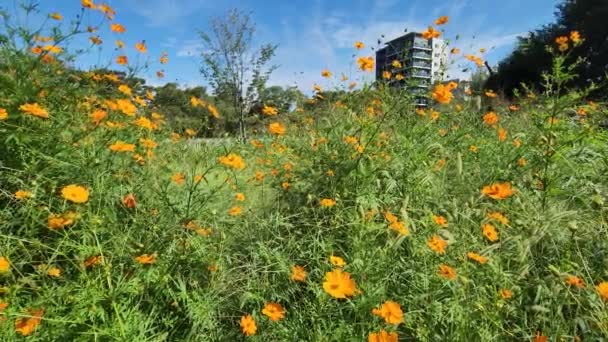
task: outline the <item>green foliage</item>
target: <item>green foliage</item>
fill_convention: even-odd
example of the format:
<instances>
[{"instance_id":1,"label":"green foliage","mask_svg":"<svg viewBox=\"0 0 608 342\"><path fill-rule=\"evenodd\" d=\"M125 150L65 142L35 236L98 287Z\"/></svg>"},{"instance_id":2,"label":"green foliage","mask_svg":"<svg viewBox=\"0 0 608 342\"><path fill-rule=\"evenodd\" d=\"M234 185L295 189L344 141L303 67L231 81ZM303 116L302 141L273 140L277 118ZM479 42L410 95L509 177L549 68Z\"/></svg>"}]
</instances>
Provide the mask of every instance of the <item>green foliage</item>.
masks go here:
<instances>
[{"instance_id":1,"label":"green foliage","mask_svg":"<svg viewBox=\"0 0 608 342\"><path fill-rule=\"evenodd\" d=\"M580 59L584 62L578 64L576 71L579 77L568 84L572 87L585 88L591 81L602 86L590 94L596 98L606 98L606 70L608 66L608 47L604 40L608 33L608 27L604 22L608 12L608 2L592 0L565 0L557 6L556 17L556 22L529 33L528 37L520 37L518 45L514 52L500 63L496 74L488 80L487 87L494 89L501 89L509 96L524 83L538 90L542 90L543 82L542 75L552 69L552 54L547 50L547 46L557 47L554 40L560 36L568 36L571 31L578 30L584 40L583 44L570 53L568 59L568 65Z\"/></svg>"}]
</instances>

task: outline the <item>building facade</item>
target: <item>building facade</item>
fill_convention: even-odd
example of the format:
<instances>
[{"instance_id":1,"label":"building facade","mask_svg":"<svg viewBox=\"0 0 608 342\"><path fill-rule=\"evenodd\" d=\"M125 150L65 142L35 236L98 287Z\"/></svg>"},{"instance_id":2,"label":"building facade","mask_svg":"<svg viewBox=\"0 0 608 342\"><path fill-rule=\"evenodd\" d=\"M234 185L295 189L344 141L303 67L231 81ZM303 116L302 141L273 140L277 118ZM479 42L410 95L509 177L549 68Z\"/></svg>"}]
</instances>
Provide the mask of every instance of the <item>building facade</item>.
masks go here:
<instances>
[{"instance_id":1,"label":"building facade","mask_svg":"<svg viewBox=\"0 0 608 342\"><path fill-rule=\"evenodd\" d=\"M447 65L448 54L447 50L447 46L442 39L434 38L429 40L422 37L421 33L411 32L386 43L384 47L376 51L376 80L384 80L392 86L399 87L408 87L413 93L421 95L416 98L418 104L424 107L428 102L426 96L431 85L436 82L441 81ZM390 80L383 77L386 71L390 72ZM399 75L403 76L403 80Z\"/></svg>"}]
</instances>

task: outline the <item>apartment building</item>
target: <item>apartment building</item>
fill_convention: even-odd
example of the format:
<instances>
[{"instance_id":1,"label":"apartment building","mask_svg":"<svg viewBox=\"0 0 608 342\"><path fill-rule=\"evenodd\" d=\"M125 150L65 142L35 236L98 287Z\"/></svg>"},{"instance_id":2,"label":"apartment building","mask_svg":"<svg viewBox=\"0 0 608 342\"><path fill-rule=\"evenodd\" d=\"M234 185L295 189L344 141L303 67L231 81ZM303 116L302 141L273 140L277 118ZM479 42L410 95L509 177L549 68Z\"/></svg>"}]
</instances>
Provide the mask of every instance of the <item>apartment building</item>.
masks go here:
<instances>
[{"instance_id":1,"label":"apartment building","mask_svg":"<svg viewBox=\"0 0 608 342\"><path fill-rule=\"evenodd\" d=\"M426 105L428 101L425 95L432 84L442 80L447 65L448 53L446 44L442 39L434 38L429 40L422 37L422 33L411 32L402 36L387 42L383 48L376 51L376 80L383 80L383 73L387 71L391 72L391 78L386 80L391 86L400 87L408 87L412 92L420 95L417 99L418 105ZM400 80L394 77L397 75L403 75L404 79Z\"/></svg>"}]
</instances>

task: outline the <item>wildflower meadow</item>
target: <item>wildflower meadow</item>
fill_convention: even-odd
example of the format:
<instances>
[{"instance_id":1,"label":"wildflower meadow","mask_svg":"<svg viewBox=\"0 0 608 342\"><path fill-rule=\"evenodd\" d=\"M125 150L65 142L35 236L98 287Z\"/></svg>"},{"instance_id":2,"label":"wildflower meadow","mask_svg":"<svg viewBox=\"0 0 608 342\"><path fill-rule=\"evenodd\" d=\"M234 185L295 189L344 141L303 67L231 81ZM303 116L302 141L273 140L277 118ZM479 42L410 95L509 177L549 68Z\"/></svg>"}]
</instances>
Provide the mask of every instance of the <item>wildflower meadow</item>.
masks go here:
<instances>
[{"instance_id":1,"label":"wildflower meadow","mask_svg":"<svg viewBox=\"0 0 608 342\"><path fill-rule=\"evenodd\" d=\"M3 25L0 36L0 341L602 341L608 334L608 131L603 124L608 117L606 103L588 96L606 84L591 81L585 87L569 88L582 61L568 57L585 47L585 33L572 29L545 46L552 59L540 90L526 87L509 99L495 89L463 90L457 82L438 82L427 88L428 106L419 106L410 90L389 86L392 79L407 81L407 77L391 69L374 82L363 80L375 70L375 57L362 48L375 42L352 41L351 76L331 70L318 70L318 81L332 80L334 87L316 85L310 95L293 101L286 107L268 100L245 110L229 112L225 104L211 96L184 94L183 109L197 113L196 119L178 120L157 103L161 91L133 79L143 70L152 70L161 78L164 66L175 61L171 51L152 56L145 41L123 38L129 29L111 6L90 0L72 1L82 15L71 19L58 12L40 13L32 2L21 5L20 14L43 16L45 21L28 25L16 19L11 5L1 9ZM69 44L76 37L84 37L93 49L107 43L113 51L106 68L83 70L69 62L83 52ZM450 58L462 58L472 69L484 67L481 53L457 50L452 42ZM446 34L447 15L427 24L425 40ZM201 136L203 131L229 127L235 134ZM272 52L271 46L261 49L260 66ZM252 84L265 81L262 71Z\"/></svg>"}]
</instances>

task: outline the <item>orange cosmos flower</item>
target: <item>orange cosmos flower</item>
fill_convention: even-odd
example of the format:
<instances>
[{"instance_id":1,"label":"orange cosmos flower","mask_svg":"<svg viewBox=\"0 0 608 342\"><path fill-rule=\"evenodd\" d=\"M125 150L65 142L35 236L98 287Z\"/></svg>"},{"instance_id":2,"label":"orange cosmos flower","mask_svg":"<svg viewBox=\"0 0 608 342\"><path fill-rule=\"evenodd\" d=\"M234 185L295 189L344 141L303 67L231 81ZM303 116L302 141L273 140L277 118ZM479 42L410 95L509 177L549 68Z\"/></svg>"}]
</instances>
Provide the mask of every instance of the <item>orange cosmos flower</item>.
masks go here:
<instances>
[{"instance_id":1,"label":"orange cosmos flower","mask_svg":"<svg viewBox=\"0 0 608 342\"><path fill-rule=\"evenodd\" d=\"M19 108L23 113L42 118L49 118L49 116L48 111L36 103L28 103L21 105Z\"/></svg>"},{"instance_id":2,"label":"orange cosmos flower","mask_svg":"<svg viewBox=\"0 0 608 342\"><path fill-rule=\"evenodd\" d=\"M506 226L509 222L508 218L501 213L499 212L489 212L486 216L490 219L496 220L502 224Z\"/></svg>"},{"instance_id":3,"label":"orange cosmos flower","mask_svg":"<svg viewBox=\"0 0 608 342\"><path fill-rule=\"evenodd\" d=\"M274 122L270 124L269 123L268 128L269 132L272 134L280 136L280 135L284 135L286 131L286 129L284 125L278 122Z\"/></svg>"},{"instance_id":4,"label":"orange cosmos flower","mask_svg":"<svg viewBox=\"0 0 608 342\"><path fill-rule=\"evenodd\" d=\"M546 342L548 341L548 337L544 335L539 331L537 331L535 336L532 342Z\"/></svg>"},{"instance_id":5,"label":"orange cosmos flower","mask_svg":"<svg viewBox=\"0 0 608 342\"><path fill-rule=\"evenodd\" d=\"M43 51L41 46L39 45L37 45L31 48L30 52L36 55L38 55L42 53Z\"/></svg>"},{"instance_id":6,"label":"orange cosmos flower","mask_svg":"<svg viewBox=\"0 0 608 342\"><path fill-rule=\"evenodd\" d=\"M7 113L6 109L0 107L0 121L5 120L9 119L8 118L8 111Z\"/></svg>"},{"instance_id":7,"label":"orange cosmos flower","mask_svg":"<svg viewBox=\"0 0 608 342\"><path fill-rule=\"evenodd\" d=\"M211 104L208 104L207 107L207 109L211 115L212 116L216 119L220 119L220 114L218 108Z\"/></svg>"},{"instance_id":8,"label":"orange cosmos flower","mask_svg":"<svg viewBox=\"0 0 608 342\"><path fill-rule=\"evenodd\" d=\"M136 207L137 206L137 202L134 194L131 193L124 196L121 201L123 205L127 208L132 209Z\"/></svg>"},{"instance_id":9,"label":"orange cosmos flower","mask_svg":"<svg viewBox=\"0 0 608 342\"><path fill-rule=\"evenodd\" d=\"M570 40L576 45L582 41L582 39L579 32L577 31L571 31L569 35Z\"/></svg>"},{"instance_id":10,"label":"orange cosmos flower","mask_svg":"<svg viewBox=\"0 0 608 342\"><path fill-rule=\"evenodd\" d=\"M447 23L449 19L449 17L447 16L441 16L435 21L435 25L443 25Z\"/></svg>"},{"instance_id":11,"label":"orange cosmos flower","mask_svg":"<svg viewBox=\"0 0 608 342\"><path fill-rule=\"evenodd\" d=\"M158 78L164 78L165 75L163 71L157 71L156 74Z\"/></svg>"},{"instance_id":12,"label":"orange cosmos flower","mask_svg":"<svg viewBox=\"0 0 608 342\"><path fill-rule=\"evenodd\" d=\"M109 149L114 152L134 152L136 146L133 144L127 143L119 140L109 146Z\"/></svg>"},{"instance_id":13,"label":"orange cosmos flower","mask_svg":"<svg viewBox=\"0 0 608 342\"><path fill-rule=\"evenodd\" d=\"M441 264L439 267L438 275L444 278L449 280L453 280L456 278L457 274L455 269L445 264Z\"/></svg>"},{"instance_id":14,"label":"orange cosmos flower","mask_svg":"<svg viewBox=\"0 0 608 342\"><path fill-rule=\"evenodd\" d=\"M370 57L359 57L357 60L358 65L360 70L370 72L372 72L374 67L374 61L373 57L369 56Z\"/></svg>"},{"instance_id":15,"label":"orange cosmos flower","mask_svg":"<svg viewBox=\"0 0 608 342\"><path fill-rule=\"evenodd\" d=\"M336 201L332 199L328 198L324 198L320 200L319 204L323 207L332 207L336 205Z\"/></svg>"},{"instance_id":16,"label":"orange cosmos flower","mask_svg":"<svg viewBox=\"0 0 608 342\"><path fill-rule=\"evenodd\" d=\"M321 76L325 78L329 78L333 76L332 72L326 69L324 69L323 71L322 69Z\"/></svg>"},{"instance_id":17,"label":"orange cosmos flower","mask_svg":"<svg viewBox=\"0 0 608 342\"><path fill-rule=\"evenodd\" d=\"M47 219L47 227L52 230L57 230L65 228L65 227L73 224L78 217L78 214L72 211L69 211L63 214L50 214Z\"/></svg>"},{"instance_id":18,"label":"orange cosmos flower","mask_svg":"<svg viewBox=\"0 0 608 342\"><path fill-rule=\"evenodd\" d=\"M524 157L518 159L517 164L521 167L523 167L527 165L527 161Z\"/></svg>"},{"instance_id":19,"label":"orange cosmos flower","mask_svg":"<svg viewBox=\"0 0 608 342\"><path fill-rule=\"evenodd\" d=\"M137 113L137 108L130 100L126 99L119 99L115 101L115 103L119 111L128 116L133 116Z\"/></svg>"},{"instance_id":20,"label":"orange cosmos flower","mask_svg":"<svg viewBox=\"0 0 608 342\"><path fill-rule=\"evenodd\" d=\"M494 98L498 95L492 90L487 90L486 92L485 90L485 95L490 98Z\"/></svg>"},{"instance_id":21,"label":"orange cosmos flower","mask_svg":"<svg viewBox=\"0 0 608 342\"><path fill-rule=\"evenodd\" d=\"M102 5L98 5L98 10L99 10L104 13L104 14L109 20L113 20L114 16L116 15L116 11L108 5L106 4L100 4Z\"/></svg>"},{"instance_id":22,"label":"orange cosmos flower","mask_svg":"<svg viewBox=\"0 0 608 342\"><path fill-rule=\"evenodd\" d=\"M157 258L155 254L149 255L151 254L143 254L134 258L137 263L142 264L152 264L156 263L157 259Z\"/></svg>"},{"instance_id":23,"label":"orange cosmos flower","mask_svg":"<svg viewBox=\"0 0 608 342\"><path fill-rule=\"evenodd\" d=\"M264 105L262 109L262 113L265 115L270 116L274 116L278 114L278 110L277 108L272 106Z\"/></svg>"},{"instance_id":24,"label":"orange cosmos flower","mask_svg":"<svg viewBox=\"0 0 608 342\"><path fill-rule=\"evenodd\" d=\"M295 265L291 267L291 274L290 278L292 281L303 282L306 280L307 274L304 267L299 265Z\"/></svg>"},{"instance_id":25,"label":"orange cosmos flower","mask_svg":"<svg viewBox=\"0 0 608 342\"><path fill-rule=\"evenodd\" d=\"M499 116L495 113L496 112L490 111L483 116L483 121L488 125L493 126L497 124L499 120Z\"/></svg>"},{"instance_id":26,"label":"orange cosmos flower","mask_svg":"<svg viewBox=\"0 0 608 342\"><path fill-rule=\"evenodd\" d=\"M94 37L90 37L89 40L90 40L92 44L97 45L101 45L103 43L102 39L98 36L92 36Z\"/></svg>"},{"instance_id":27,"label":"orange cosmos flower","mask_svg":"<svg viewBox=\"0 0 608 342\"><path fill-rule=\"evenodd\" d=\"M565 280L566 284L579 288L583 288L586 286L585 285L584 281L580 278L576 276L572 275L568 275Z\"/></svg>"},{"instance_id":28,"label":"orange cosmos flower","mask_svg":"<svg viewBox=\"0 0 608 342\"><path fill-rule=\"evenodd\" d=\"M479 57L472 55L464 55L465 58L470 61L473 62L479 67L483 66L483 60Z\"/></svg>"},{"instance_id":29,"label":"orange cosmos flower","mask_svg":"<svg viewBox=\"0 0 608 342\"><path fill-rule=\"evenodd\" d=\"M513 296L513 292L511 290L507 289L501 289L500 292L499 292L502 299L508 299L512 297Z\"/></svg>"},{"instance_id":30,"label":"orange cosmos flower","mask_svg":"<svg viewBox=\"0 0 608 342\"><path fill-rule=\"evenodd\" d=\"M81 0L81 3L82 7L90 9L95 9L96 7L92 0Z\"/></svg>"},{"instance_id":31,"label":"orange cosmos flower","mask_svg":"<svg viewBox=\"0 0 608 342\"><path fill-rule=\"evenodd\" d=\"M596 285L596 290L600 296L604 301L608 301L608 282L604 281Z\"/></svg>"},{"instance_id":32,"label":"orange cosmos flower","mask_svg":"<svg viewBox=\"0 0 608 342\"><path fill-rule=\"evenodd\" d=\"M10 270L10 263L7 257L0 256L0 274L5 274L9 272Z\"/></svg>"},{"instance_id":33,"label":"orange cosmos flower","mask_svg":"<svg viewBox=\"0 0 608 342\"><path fill-rule=\"evenodd\" d=\"M507 108L509 108L509 110L514 112L519 110L519 106L515 105L511 105Z\"/></svg>"},{"instance_id":34,"label":"orange cosmos flower","mask_svg":"<svg viewBox=\"0 0 608 342\"><path fill-rule=\"evenodd\" d=\"M363 42L359 41L358 41L354 43L354 47L358 50L360 50L364 48L365 46Z\"/></svg>"},{"instance_id":35,"label":"orange cosmos flower","mask_svg":"<svg viewBox=\"0 0 608 342\"><path fill-rule=\"evenodd\" d=\"M242 333L246 336L252 336L256 334L257 328L256 323L254 319L251 315L246 315L241 317L240 321L240 325Z\"/></svg>"},{"instance_id":36,"label":"orange cosmos flower","mask_svg":"<svg viewBox=\"0 0 608 342\"><path fill-rule=\"evenodd\" d=\"M434 100L442 104L449 104L453 97L453 93L452 95L451 90L448 86L441 84L437 84L439 85L436 85L433 91L432 96Z\"/></svg>"},{"instance_id":37,"label":"orange cosmos flower","mask_svg":"<svg viewBox=\"0 0 608 342\"><path fill-rule=\"evenodd\" d=\"M132 91L130 87L126 85L122 84L124 85L120 85L118 88L119 91L124 94L127 95L131 96L132 95Z\"/></svg>"},{"instance_id":38,"label":"orange cosmos flower","mask_svg":"<svg viewBox=\"0 0 608 342\"><path fill-rule=\"evenodd\" d=\"M323 283L323 287L324 291L333 297L339 299L344 299L348 297L353 296L358 293L355 281L351 278L351 274L340 269L336 269L332 271L325 274L325 279Z\"/></svg>"},{"instance_id":39,"label":"orange cosmos flower","mask_svg":"<svg viewBox=\"0 0 608 342\"><path fill-rule=\"evenodd\" d=\"M488 258L481 255L477 253L473 252L468 252L467 255L467 257L471 260L475 261L481 264L483 264L487 263L488 259Z\"/></svg>"},{"instance_id":40,"label":"orange cosmos flower","mask_svg":"<svg viewBox=\"0 0 608 342\"><path fill-rule=\"evenodd\" d=\"M238 206L233 206L233 207L229 209L228 214L231 216L237 216L242 214L242 208Z\"/></svg>"},{"instance_id":41,"label":"orange cosmos flower","mask_svg":"<svg viewBox=\"0 0 608 342\"><path fill-rule=\"evenodd\" d=\"M184 184L185 180L185 175L182 173L175 173L175 174L171 176L171 180L178 185L180 185Z\"/></svg>"},{"instance_id":42,"label":"orange cosmos flower","mask_svg":"<svg viewBox=\"0 0 608 342\"><path fill-rule=\"evenodd\" d=\"M515 191L512 187L510 182L504 182L500 183L494 183L490 185L484 186L482 190L482 194L496 200L502 200L511 197Z\"/></svg>"},{"instance_id":43,"label":"orange cosmos flower","mask_svg":"<svg viewBox=\"0 0 608 342\"><path fill-rule=\"evenodd\" d=\"M240 202L245 201L246 198L244 194L242 193L236 193L235 196L235 200Z\"/></svg>"},{"instance_id":44,"label":"orange cosmos flower","mask_svg":"<svg viewBox=\"0 0 608 342\"><path fill-rule=\"evenodd\" d=\"M440 31L436 31L432 26L429 26L427 30L423 32L422 33L423 38L427 39L438 38L441 36L441 32Z\"/></svg>"},{"instance_id":45,"label":"orange cosmos flower","mask_svg":"<svg viewBox=\"0 0 608 342\"><path fill-rule=\"evenodd\" d=\"M335 266L342 267L346 265L346 263L342 257L331 255L329 259L331 264Z\"/></svg>"},{"instance_id":46,"label":"orange cosmos flower","mask_svg":"<svg viewBox=\"0 0 608 342\"><path fill-rule=\"evenodd\" d=\"M408 236L410 235L410 231L409 230L406 226L405 223L399 221L395 221L390 223L389 226L390 229L395 231L404 236Z\"/></svg>"},{"instance_id":47,"label":"orange cosmos flower","mask_svg":"<svg viewBox=\"0 0 608 342\"><path fill-rule=\"evenodd\" d=\"M139 118L132 123L136 125L137 126L150 130L153 130L157 128L157 126L149 119L145 117L141 117Z\"/></svg>"},{"instance_id":48,"label":"orange cosmos flower","mask_svg":"<svg viewBox=\"0 0 608 342\"><path fill-rule=\"evenodd\" d=\"M446 227L448 226L448 222L446 218L442 216L439 216L433 215L433 221L438 225L442 227Z\"/></svg>"},{"instance_id":49,"label":"orange cosmos flower","mask_svg":"<svg viewBox=\"0 0 608 342\"><path fill-rule=\"evenodd\" d=\"M387 80L389 80L392 76L392 75L390 71L385 71L382 73L382 77Z\"/></svg>"},{"instance_id":50,"label":"orange cosmos flower","mask_svg":"<svg viewBox=\"0 0 608 342\"><path fill-rule=\"evenodd\" d=\"M452 48L450 51L451 54L458 54L460 53L460 49L456 48Z\"/></svg>"},{"instance_id":51,"label":"orange cosmos flower","mask_svg":"<svg viewBox=\"0 0 608 342\"><path fill-rule=\"evenodd\" d=\"M54 278L60 277L62 273L61 269L60 269L56 267L50 267L47 271L47 275Z\"/></svg>"},{"instance_id":52,"label":"orange cosmos flower","mask_svg":"<svg viewBox=\"0 0 608 342\"><path fill-rule=\"evenodd\" d=\"M243 160L239 155L231 153L225 156L222 156L218 158L219 162L224 165L228 167L230 167L237 170L241 170L245 168L246 166L245 162Z\"/></svg>"},{"instance_id":53,"label":"orange cosmos flower","mask_svg":"<svg viewBox=\"0 0 608 342\"><path fill-rule=\"evenodd\" d=\"M167 64L169 60L168 58L168 54L165 52L164 51L159 59L159 62L162 64Z\"/></svg>"},{"instance_id":54,"label":"orange cosmos flower","mask_svg":"<svg viewBox=\"0 0 608 342\"><path fill-rule=\"evenodd\" d=\"M44 310L40 309L35 310L28 310L29 317L23 317L16 320L15 325L15 331L23 336L29 336L34 332L41 322L42 318L44 314Z\"/></svg>"},{"instance_id":55,"label":"orange cosmos flower","mask_svg":"<svg viewBox=\"0 0 608 342\"><path fill-rule=\"evenodd\" d=\"M265 304L264 308L262 310L262 314L266 315L271 321L278 321L284 318L285 316L285 311L283 307L279 304L274 302L270 302Z\"/></svg>"},{"instance_id":56,"label":"orange cosmos flower","mask_svg":"<svg viewBox=\"0 0 608 342\"><path fill-rule=\"evenodd\" d=\"M14 193L14 197L19 200L23 200L29 198L30 198L34 195L31 192L22 190L19 190Z\"/></svg>"},{"instance_id":57,"label":"orange cosmos flower","mask_svg":"<svg viewBox=\"0 0 608 342\"><path fill-rule=\"evenodd\" d=\"M388 332L384 330L382 330L377 333L373 332L368 334L368 342L398 342L398 334L395 332Z\"/></svg>"},{"instance_id":58,"label":"orange cosmos flower","mask_svg":"<svg viewBox=\"0 0 608 342\"><path fill-rule=\"evenodd\" d=\"M499 238L498 233L496 229L493 225L489 224L483 224L482 227L482 233L489 241L494 242L498 241Z\"/></svg>"},{"instance_id":59,"label":"orange cosmos flower","mask_svg":"<svg viewBox=\"0 0 608 342\"><path fill-rule=\"evenodd\" d=\"M111 31L118 33L124 33L126 32L126 28L122 25L117 23L113 23L112 25L111 23Z\"/></svg>"},{"instance_id":60,"label":"orange cosmos flower","mask_svg":"<svg viewBox=\"0 0 608 342\"><path fill-rule=\"evenodd\" d=\"M504 142L507 138L508 137L508 133L507 130L502 127L499 127L497 131L498 139L500 142Z\"/></svg>"},{"instance_id":61,"label":"orange cosmos flower","mask_svg":"<svg viewBox=\"0 0 608 342\"><path fill-rule=\"evenodd\" d=\"M403 312L399 303L390 300L385 302L381 305L379 309L375 308L372 310L372 314L382 317L385 321L385 322L389 324L393 324L397 325L403 322Z\"/></svg>"},{"instance_id":62,"label":"orange cosmos flower","mask_svg":"<svg viewBox=\"0 0 608 342\"><path fill-rule=\"evenodd\" d=\"M558 45L567 45L568 41L569 41L569 37L567 36L560 36L555 39L555 43Z\"/></svg>"},{"instance_id":63,"label":"orange cosmos flower","mask_svg":"<svg viewBox=\"0 0 608 342\"><path fill-rule=\"evenodd\" d=\"M146 53L147 53L147 48L145 44L145 41L141 41L141 42L136 43L135 47L137 51L138 51L143 54Z\"/></svg>"},{"instance_id":64,"label":"orange cosmos flower","mask_svg":"<svg viewBox=\"0 0 608 342\"><path fill-rule=\"evenodd\" d=\"M437 235L433 235L427 242L427 246L435 252L439 254L445 254L445 249L448 245L448 242L443 239L439 236Z\"/></svg>"},{"instance_id":65,"label":"orange cosmos flower","mask_svg":"<svg viewBox=\"0 0 608 342\"><path fill-rule=\"evenodd\" d=\"M128 60L127 56L123 55L121 55L116 58L116 63L120 65L126 65L128 64Z\"/></svg>"},{"instance_id":66,"label":"orange cosmos flower","mask_svg":"<svg viewBox=\"0 0 608 342\"><path fill-rule=\"evenodd\" d=\"M64 18L63 17L60 13L56 12L49 14L49 17L55 20L60 21Z\"/></svg>"},{"instance_id":67,"label":"orange cosmos flower","mask_svg":"<svg viewBox=\"0 0 608 342\"><path fill-rule=\"evenodd\" d=\"M125 43L121 40L117 40L116 39L115 44L118 49L122 49L125 45Z\"/></svg>"},{"instance_id":68,"label":"orange cosmos flower","mask_svg":"<svg viewBox=\"0 0 608 342\"><path fill-rule=\"evenodd\" d=\"M103 119L104 119L108 116L108 112L104 111L106 110L96 109L98 110L93 111L89 116L94 125L99 125Z\"/></svg>"},{"instance_id":69,"label":"orange cosmos flower","mask_svg":"<svg viewBox=\"0 0 608 342\"><path fill-rule=\"evenodd\" d=\"M103 257L100 255L96 255L94 256L89 257L84 261L83 265L84 263L85 268L89 268L100 264L103 262Z\"/></svg>"}]
</instances>

